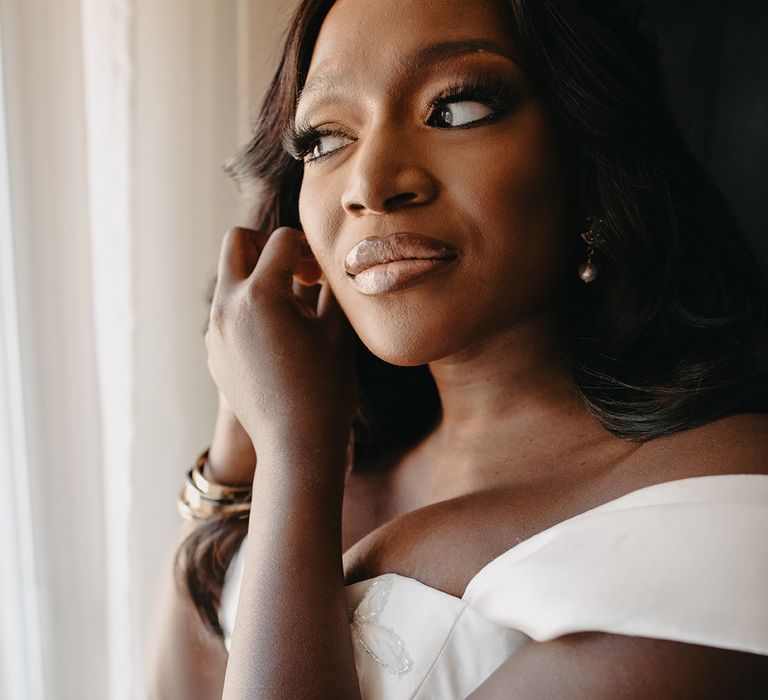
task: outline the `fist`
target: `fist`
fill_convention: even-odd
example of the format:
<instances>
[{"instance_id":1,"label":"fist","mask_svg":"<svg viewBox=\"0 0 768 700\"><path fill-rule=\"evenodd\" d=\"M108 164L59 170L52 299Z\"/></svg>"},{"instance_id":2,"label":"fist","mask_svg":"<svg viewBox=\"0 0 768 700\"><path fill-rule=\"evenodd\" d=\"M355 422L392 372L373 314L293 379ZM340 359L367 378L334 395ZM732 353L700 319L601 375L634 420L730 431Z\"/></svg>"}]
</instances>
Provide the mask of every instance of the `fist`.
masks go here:
<instances>
[{"instance_id":1,"label":"fist","mask_svg":"<svg viewBox=\"0 0 768 700\"><path fill-rule=\"evenodd\" d=\"M279 440L334 441L346 446L354 417L357 392L354 341L354 334L301 231L286 227L279 228L270 235L239 227L228 231L222 243L217 279L205 338L209 371L220 392L250 437L257 454L260 449L268 450Z\"/></svg>"}]
</instances>

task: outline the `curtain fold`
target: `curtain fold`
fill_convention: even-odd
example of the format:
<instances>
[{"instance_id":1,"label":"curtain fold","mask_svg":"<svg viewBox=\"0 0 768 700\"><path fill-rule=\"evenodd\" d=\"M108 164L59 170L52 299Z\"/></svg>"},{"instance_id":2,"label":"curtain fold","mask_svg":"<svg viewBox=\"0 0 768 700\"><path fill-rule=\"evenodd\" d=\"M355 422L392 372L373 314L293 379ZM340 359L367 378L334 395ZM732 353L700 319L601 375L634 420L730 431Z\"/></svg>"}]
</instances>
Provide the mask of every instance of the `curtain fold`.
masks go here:
<instances>
[{"instance_id":1,"label":"curtain fold","mask_svg":"<svg viewBox=\"0 0 768 700\"><path fill-rule=\"evenodd\" d=\"M0 349L0 444L5 447L4 458L0 464L0 476L3 486L0 490L0 562L0 690L1 697L38 699L44 697L44 680L39 605L35 590L37 578L32 533L31 495L28 476L28 458L26 449L24 399L21 381L21 362L16 274L12 262L15 258L12 231L11 201L2 56L2 39L0 35Z\"/></svg>"},{"instance_id":2,"label":"curtain fold","mask_svg":"<svg viewBox=\"0 0 768 700\"><path fill-rule=\"evenodd\" d=\"M4 297L16 307L5 318L13 323L19 363L12 369L20 396L12 405L12 421L24 427L15 434L22 444L3 467L28 484L28 499L19 493L15 504L27 517L10 524L22 556L31 561L23 588L40 622L18 618L8 635L24 641L36 668L26 667L24 683L30 698L107 697L105 632L107 620L102 507L101 431L95 365L90 279L80 12L77 3L34 0L4 0L0 5L0 30L2 34L4 129L7 157L9 215L4 236L13 241L3 265L13 266L13 298Z\"/></svg>"},{"instance_id":3,"label":"curtain fold","mask_svg":"<svg viewBox=\"0 0 768 700\"><path fill-rule=\"evenodd\" d=\"M134 193L132 153L133 143L133 73L131 42L133 0L81 0L82 60L84 82L86 186L90 262L91 310L93 322L101 432L102 518L105 545L104 558L108 697L117 700L129 700L134 692L134 677L125 670L136 668L138 655L134 651L139 639L135 612L137 603L132 585L130 548L133 489L131 481L135 428L134 375L135 337L134 271L136 264L134 252L132 202Z\"/></svg>"}]
</instances>

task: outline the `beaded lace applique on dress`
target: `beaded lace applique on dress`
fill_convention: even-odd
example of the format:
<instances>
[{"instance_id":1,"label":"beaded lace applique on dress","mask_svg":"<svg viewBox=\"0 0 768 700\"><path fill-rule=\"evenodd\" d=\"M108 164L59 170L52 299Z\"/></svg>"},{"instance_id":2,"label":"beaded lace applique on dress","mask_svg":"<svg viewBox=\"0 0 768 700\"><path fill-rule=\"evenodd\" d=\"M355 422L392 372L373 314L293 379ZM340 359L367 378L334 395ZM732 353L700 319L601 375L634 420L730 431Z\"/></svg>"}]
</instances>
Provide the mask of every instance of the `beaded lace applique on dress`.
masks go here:
<instances>
[{"instance_id":1,"label":"beaded lace applique on dress","mask_svg":"<svg viewBox=\"0 0 768 700\"><path fill-rule=\"evenodd\" d=\"M395 674L406 674L412 667L412 661L401 638L389 627L378 622L379 615L386 605L393 582L392 576L383 576L372 584L354 611L351 622L352 632L357 641L363 648L380 666Z\"/></svg>"}]
</instances>

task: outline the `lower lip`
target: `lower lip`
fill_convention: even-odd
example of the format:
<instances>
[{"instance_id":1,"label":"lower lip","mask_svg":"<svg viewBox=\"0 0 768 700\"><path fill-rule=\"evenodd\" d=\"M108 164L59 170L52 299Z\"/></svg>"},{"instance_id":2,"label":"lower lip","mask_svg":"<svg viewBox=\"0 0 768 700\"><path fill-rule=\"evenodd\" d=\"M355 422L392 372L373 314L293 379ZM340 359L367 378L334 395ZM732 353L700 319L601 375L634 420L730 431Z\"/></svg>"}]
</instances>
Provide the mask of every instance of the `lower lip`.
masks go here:
<instances>
[{"instance_id":1,"label":"lower lip","mask_svg":"<svg viewBox=\"0 0 768 700\"><path fill-rule=\"evenodd\" d=\"M447 267L456 261L457 257L452 258L432 259L412 259L395 261L376 265L350 277L357 290L366 295L375 295L388 293L408 288L423 282L434 273Z\"/></svg>"}]
</instances>

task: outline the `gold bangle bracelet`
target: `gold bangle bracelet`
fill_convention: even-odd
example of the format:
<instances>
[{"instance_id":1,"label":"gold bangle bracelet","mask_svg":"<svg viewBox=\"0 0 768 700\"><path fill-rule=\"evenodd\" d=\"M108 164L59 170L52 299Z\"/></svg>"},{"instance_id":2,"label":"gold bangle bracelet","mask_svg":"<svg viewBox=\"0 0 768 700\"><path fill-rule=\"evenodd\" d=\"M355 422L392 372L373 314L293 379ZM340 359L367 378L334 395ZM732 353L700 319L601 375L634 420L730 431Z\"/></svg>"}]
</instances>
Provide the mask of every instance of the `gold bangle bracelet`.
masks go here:
<instances>
[{"instance_id":1,"label":"gold bangle bracelet","mask_svg":"<svg viewBox=\"0 0 768 700\"><path fill-rule=\"evenodd\" d=\"M198 458L195 464L187 473L184 485L181 490L177 499L177 507L181 516L187 520L196 520L203 519L216 515L240 514L240 518L247 518L250 511L251 499L251 489L247 487L228 487L209 480L203 476L202 469L207 461L207 449Z\"/></svg>"},{"instance_id":2,"label":"gold bangle bracelet","mask_svg":"<svg viewBox=\"0 0 768 700\"><path fill-rule=\"evenodd\" d=\"M185 520L199 520L218 515L226 515L239 514L239 518L247 518L250 513L250 502L236 504L222 505L204 500L197 504L191 503L187 500L182 492L177 499L177 507L180 514Z\"/></svg>"},{"instance_id":3,"label":"gold bangle bracelet","mask_svg":"<svg viewBox=\"0 0 768 700\"><path fill-rule=\"evenodd\" d=\"M226 486L205 478L203 470L206 464L210 467L208 460L209 449L206 449L197 459L191 471L191 477L197 489L208 497L215 499L229 499L238 500L250 494L251 492L251 486Z\"/></svg>"}]
</instances>

